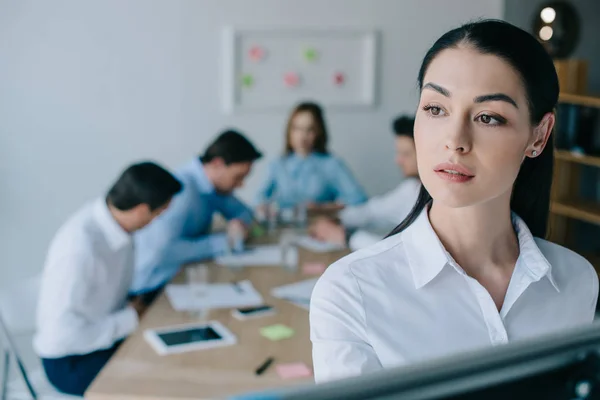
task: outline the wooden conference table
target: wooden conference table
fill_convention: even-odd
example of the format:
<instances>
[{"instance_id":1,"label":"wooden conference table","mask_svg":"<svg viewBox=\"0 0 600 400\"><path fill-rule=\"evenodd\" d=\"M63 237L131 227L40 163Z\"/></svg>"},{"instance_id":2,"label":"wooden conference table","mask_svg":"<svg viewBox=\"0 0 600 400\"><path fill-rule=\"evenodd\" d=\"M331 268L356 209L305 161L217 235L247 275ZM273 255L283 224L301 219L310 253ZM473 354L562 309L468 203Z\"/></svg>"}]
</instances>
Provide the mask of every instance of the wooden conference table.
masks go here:
<instances>
[{"instance_id":1,"label":"wooden conference table","mask_svg":"<svg viewBox=\"0 0 600 400\"><path fill-rule=\"evenodd\" d=\"M211 310L208 319L220 321L237 336L238 343L232 346L165 356L158 355L148 344L142 335L145 329L195 322L189 313L174 311L164 293L160 295L143 316L137 331L128 338L101 372L86 393L85 398L93 400L138 399L157 399L165 400L226 398L231 395L311 382L312 378L301 380L283 380L275 373L275 364L280 363L303 362L312 368L311 346L309 335L309 323L307 311L286 301L270 297L270 290L274 287L315 277L302 274L300 266L297 272L288 271L280 267L247 267L237 271L221 266L211 264L211 282L222 282L249 279L264 298L266 303L274 306L277 311L275 315L240 321L231 316L231 309ZM260 328L278 323L285 324L296 331L292 338L275 342L262 337L259 332ZM299 266L308 261L322 262L328 265L347 254L346 250L324 253L315 253L299 248ZM269 357L273 357L276 361L263 375L255 376L255 369ZM175 279L183 281L181 274Z\"/></svg>"}]
</instances>

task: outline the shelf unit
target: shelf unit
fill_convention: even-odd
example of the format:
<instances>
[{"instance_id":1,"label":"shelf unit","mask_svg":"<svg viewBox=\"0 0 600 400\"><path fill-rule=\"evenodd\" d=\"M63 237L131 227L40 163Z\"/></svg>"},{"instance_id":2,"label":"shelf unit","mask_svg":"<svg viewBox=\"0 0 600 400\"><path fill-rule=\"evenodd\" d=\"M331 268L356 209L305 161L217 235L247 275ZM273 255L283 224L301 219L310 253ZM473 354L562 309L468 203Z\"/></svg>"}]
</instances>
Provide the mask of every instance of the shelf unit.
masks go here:
<instances>
[{"instance_id":1,"label":"shelf unit","mask_svg":"<svg viewBox=\"0 0 600 400\"><path fill-rule=\"evenodd\" d=\"M564 150L555 150L555 172L552 193L550 223L550 239L555 242L578 251L576 243L572 240L573 224L575 220L583 221L600 226L600 202L582 200L576 197L580 190L580 175L582 166L586 166L600 168L600 157L580 154ZM561 93L558 102L589 107L600 107L600 97ZM582 254L592 263L600 276L600 254Z\"/></svg>"},{"instance_id":2,"label":"shelf unit","mask_svg":"<svg viewBox=\"0 0 600 400\"><path fill-rule=\"evenodd\" d=\"M562 216L580 220L594 224L600 225L600 204L575 200L564 200L560 201L551 201L551 213Z\"/></svg>"},{"instance_id":3,"label":"shelf unit","mask_svg":"<svg viewBox=\"0 0 600 400\"><path fill-rule=\"evenodd\" d=\"M572 104L591 107L600 107L600 97L596 96L589 96L585 95L573 94L561 93L559 97L559 102L563 103Z\"/></svg>"}]
</instances>

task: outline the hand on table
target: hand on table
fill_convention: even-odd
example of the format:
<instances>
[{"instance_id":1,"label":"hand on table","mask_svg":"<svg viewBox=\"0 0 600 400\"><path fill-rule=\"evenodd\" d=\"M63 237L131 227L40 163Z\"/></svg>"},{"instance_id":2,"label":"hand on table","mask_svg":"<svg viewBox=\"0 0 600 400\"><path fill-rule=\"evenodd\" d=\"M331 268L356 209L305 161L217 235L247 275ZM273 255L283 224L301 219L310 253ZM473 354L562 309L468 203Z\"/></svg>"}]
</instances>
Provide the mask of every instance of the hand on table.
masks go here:
<instances>
[{"instance_id":1,"label":"hand on table","mask_svg":"<svg viewBox=\"0 0 600 400\"><path fill-rule=\"evenodd\" d=\"M346 233L344 227L340 224L329 218L322 217L317 219L309 228L309 234L313 237L319 240L343 246L346 246Z\"/></svg>"},{"instance_id":2,"label":"hand on table","mask_svg":"<svg viewBox=\"0 0 600 400\"><path fill-rule=\"evenodd\" d=\"M254 211L255 218L259 220L259 221L263 221L268 219L270 208L268 204L259 204Z\"/></svg>"},{"instance_id":3,"label":"hand on table","mask_svg":"<svg viewBox=\"0 0 600 400\"><path fill-rule=\"evenodd\" d=\"M241 240L243 245L243 242L247 240L249 233L248 229L243 222L237 219L234 219L228 222L226 231L228 239L229 244L231 248L235 248L238 244L238 241Z\"/></svg>"},{"instance_id":4,"label":"hand on table","mask_svg":"<svg viewBox=\"0 0 600 400\"><path fill-rule=\"evenodd\" d=\"M129 303L129 304L136 312L138 316L138 318L141 318L147 309L147 305L145 304L140 296L135 296Z\"/></svg>"}]
</instances>

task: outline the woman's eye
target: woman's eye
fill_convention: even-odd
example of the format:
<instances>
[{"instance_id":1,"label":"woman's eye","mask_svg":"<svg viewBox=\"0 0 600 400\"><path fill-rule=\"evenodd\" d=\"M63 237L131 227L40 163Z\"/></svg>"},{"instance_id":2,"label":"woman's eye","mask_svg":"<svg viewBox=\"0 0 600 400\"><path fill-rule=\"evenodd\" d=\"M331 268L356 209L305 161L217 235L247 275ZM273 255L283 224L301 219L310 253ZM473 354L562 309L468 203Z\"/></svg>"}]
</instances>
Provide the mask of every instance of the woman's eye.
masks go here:
<instances>
[{"instance_id":1,"label":"woman's eye","mask_svg":"<svg viewBox=\"0 0 600 400\"><path fill-rule=\"evenodd\" d=\"M493 117L487 114L482 114L475 119L482 123L482 124L495 126L498 125L503 125L506 121L499 117Z\"/></svg>"},{"instance_id":2,"label":"woman's eye","mask_svg":"<svg viewBox=\"0 0 600 400\"><path fill-rule=\"evenodd\" d=\"M435 117L444 115L444 111L441 108L441 107L431 105L427 105L423 107L423 110L430 114L431 116L435 116Z\"/></svg>"}]
</instances>

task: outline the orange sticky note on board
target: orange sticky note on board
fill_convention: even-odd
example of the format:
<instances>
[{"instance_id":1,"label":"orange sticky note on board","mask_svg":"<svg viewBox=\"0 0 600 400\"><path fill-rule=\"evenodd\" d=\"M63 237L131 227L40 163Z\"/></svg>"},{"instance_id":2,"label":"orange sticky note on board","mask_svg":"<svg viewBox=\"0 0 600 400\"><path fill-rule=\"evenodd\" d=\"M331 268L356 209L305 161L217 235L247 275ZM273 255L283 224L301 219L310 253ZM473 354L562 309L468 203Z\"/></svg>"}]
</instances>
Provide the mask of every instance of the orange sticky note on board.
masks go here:
<instances>
[{"instance_id":1,"label":"orange sticky note on board","mask_svg":"<svg viewBox=\"0 0 600 400\"><path fill-rule=\"evenodd\" d=\"M286 379L303 378L312 376L312 371L305 363L297 362L299 363L280 364L276 366L276 372L282 379Z\"/></svg>"},{"instance_id":2,"label":"orange sticky note on board","mask_svg":"<svg viewBox=\"0 0 600 400\"><path fill-rule=\"evenodd\" d=\"M317 262L308 262L303 265L302 271L304 274L313 275L319 275L323 273L327 267L327 265L323 263Z\"/></svg>"}]
</instances>

